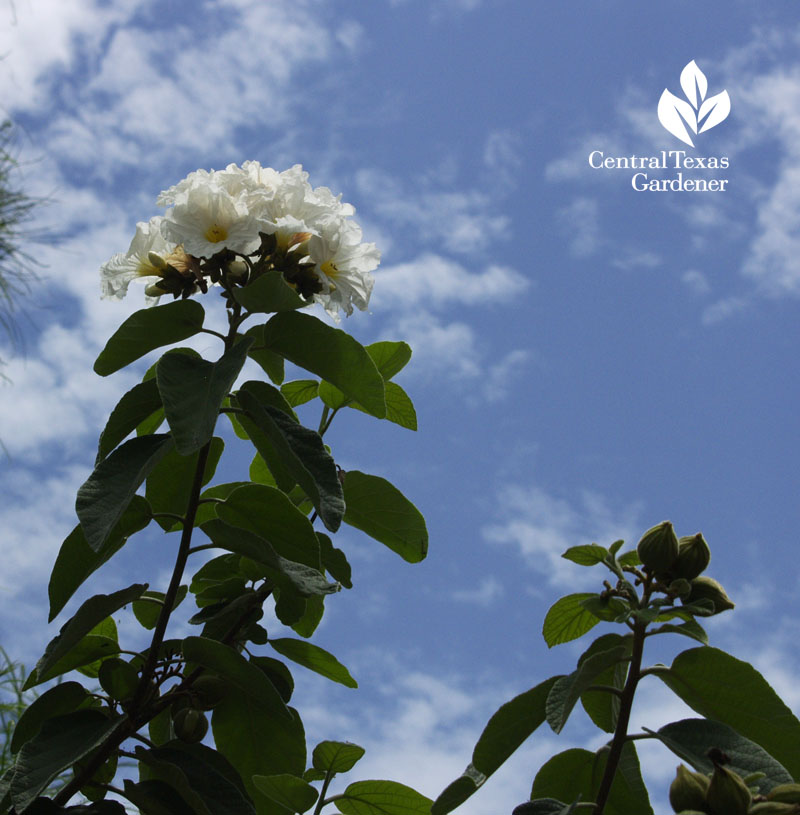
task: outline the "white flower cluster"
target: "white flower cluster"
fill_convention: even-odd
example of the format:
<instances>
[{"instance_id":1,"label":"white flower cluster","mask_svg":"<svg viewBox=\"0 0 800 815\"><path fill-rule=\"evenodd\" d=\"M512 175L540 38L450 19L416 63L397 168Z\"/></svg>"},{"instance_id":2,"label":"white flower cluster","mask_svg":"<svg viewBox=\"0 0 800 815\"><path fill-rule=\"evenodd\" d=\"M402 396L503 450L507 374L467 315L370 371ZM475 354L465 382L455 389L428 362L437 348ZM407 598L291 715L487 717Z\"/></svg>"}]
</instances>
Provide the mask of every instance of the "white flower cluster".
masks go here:
<instances>
[{"instance_id":1,"label":"white flower cluster","mask_svg":"<svg viewBox=\"0 0 800 815\"><path fill-rule=\"evenodd\" d=\"M325 187L312 188L300 164L282 172L260 166L258 161L247 161L240 167L232 163L220 171L197 170L158 196L157 203L167 208L165 214L140 223L127 254L117 254L101 267L102 297L123 298L131 281L142 277L148 284L148 302L157 303L160 292L154 285L168 265L187 277L201 273L201 262L225 250L246 257L258 252L261 242L260 233L273 236L277 250L316 278L313 299L335 316L341 311L351 315L354 306L366 310L373 284L371 272L379 265L380 253L373 243L363 243L361 227L350 218L356 210Z\"/></svg>"}]
</instances>

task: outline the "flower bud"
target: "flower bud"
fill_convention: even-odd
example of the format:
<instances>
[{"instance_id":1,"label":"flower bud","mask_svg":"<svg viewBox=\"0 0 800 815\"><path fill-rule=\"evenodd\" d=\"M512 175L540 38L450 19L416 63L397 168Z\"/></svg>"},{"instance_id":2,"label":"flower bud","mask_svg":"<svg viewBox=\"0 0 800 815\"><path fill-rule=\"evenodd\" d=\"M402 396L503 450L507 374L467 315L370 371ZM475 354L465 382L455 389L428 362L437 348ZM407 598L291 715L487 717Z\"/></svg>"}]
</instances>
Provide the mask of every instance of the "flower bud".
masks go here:
<instances>
[{"instance_id":1,"label":"flower bud","mask_svg":"<svg viewBox=\"0 0 800 815\"><path fill-rule=\"evenodd\" d=\"M677 767L677 775L670 785L669 794L669 801L675 812L681 812L685 810L697 810L702 811L706 805L706 794L711 780L705 775L689 770L683 763Z\"/></svg>"},{"instance_id":2,"label":"flower bud","mask_svg":"<svg viewBox=\"0 0 800 815\"><path fill-rule=\"evenodd\" d=\"M163 271L167 268L167 261L156 252L150 251L148 254L148 260L151 265L156 268Z\"/></svg>"},{"instance_id":3,"label":"flower bud","mask_svg":"<svg viewBox=\"0 0 800 815\"><path fill-rule=\"evenodd\" d=\"M679 538L679 548L677 557L671 568L671 573L674 578L683 578L689 581L699 576L709 565L711 555L708 545L700 532L696 535Z\"/></svg>"},{"instance_id":4,"label":"flower bud","mask_svg":"<svg viewBox=\"0 0 800 815\"><path fill-rule=\"evenodd\" d=\"M162 288L157 284L151 284L145 287L145 295L149 297L159 297L170 292Z\"/></svg>"},{"instance_id":5,"label":"flower bud","mask_svg":"<svg viewBox=\"0 0 800 815\"><path fill-rule=\"evenodd\" d=\"M736 773L722 765L716 764L709 785L706 796L707 805L712 815L747 815L752 799L751 792L742 778Z\"/></svg>"},{"instance_id":6,"label":"flower bud","mask_svg":"<svg viewBox=\"0 0 800 815\"><path fill-rule=\"evenodd\" d=\"M701 599L708 599L712 601L714 605L714 615L728 609L733 609L735 604L730 600L720 583L713 579L705 576L695 577L691 582L691 590L688 596L683 602L686 603L691 603Z\"/></svg>"},{"instance_id":7,"label":"flower bud","mask_svg":"<svg viewBox=\"0 0 800 815\"><path fill-rule=\"evenodd\" d=\"M669 572L678 554L679 546L678 540L671 522L665 521L645 532L637 547L637 553L644 566L651 571L657 574L664 574Z\"/></svg>"},{"instance_id":8,"label":"flower bud","mask_svg":"<svg viewBox=\"0 0 800 815\"><path fill-rule=\"evenodd\" d=\"M229 281L236 283L240 283L244 284L247 280L248 276L248 268L246 262L239 260L232 260L227 267L227 276Z\"/></svg>"},{"instance_id":9,"label":"flower bud","mask_svg":"<svg viewBox=\"0 0 800 815\"><path fill-rule=\"evenodd\" d=\"M766 797L770 801L790 803L800 803L800 784L796 783L783 783L772 788Z\"/></svg>"}]
</instances>

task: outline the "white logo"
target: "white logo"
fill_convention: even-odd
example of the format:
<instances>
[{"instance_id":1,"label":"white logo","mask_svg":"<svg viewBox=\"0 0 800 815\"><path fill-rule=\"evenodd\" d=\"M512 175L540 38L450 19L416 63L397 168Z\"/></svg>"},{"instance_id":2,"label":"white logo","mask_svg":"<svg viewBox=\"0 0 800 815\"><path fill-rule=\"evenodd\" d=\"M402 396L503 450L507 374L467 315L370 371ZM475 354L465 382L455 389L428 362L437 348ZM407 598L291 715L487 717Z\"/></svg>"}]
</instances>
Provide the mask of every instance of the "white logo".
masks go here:
<instances>
[{"instance_id":1,"label":"white logo","mask_svg":"<svg viewBox=\"0 0 800 815\"><path fill-rule=\"evenodd\" d=\"M708 85L707 78L693 60L683 68L680 77L680 83L688 102L674 95L665 88L658 103L658 118L665 129L685 143L694 148L694 144L686 126L695 134L702 133L717 125L726 119L730 111L730 99L726 90L713 96L706 98Z\"/></svg>"}]
</instances>

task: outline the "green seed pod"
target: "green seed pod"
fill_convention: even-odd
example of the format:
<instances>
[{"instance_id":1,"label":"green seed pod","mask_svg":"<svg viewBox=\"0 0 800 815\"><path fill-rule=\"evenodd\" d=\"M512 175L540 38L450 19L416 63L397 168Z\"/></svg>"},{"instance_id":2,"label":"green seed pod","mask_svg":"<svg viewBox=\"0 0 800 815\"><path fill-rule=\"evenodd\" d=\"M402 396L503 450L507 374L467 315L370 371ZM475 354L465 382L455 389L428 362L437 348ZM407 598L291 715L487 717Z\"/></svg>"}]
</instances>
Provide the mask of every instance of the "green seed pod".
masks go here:
<instances>
[{"instance_id":1,"label":"green seed pod","mask_svg":"<svg viewBox=\"0 0 800 815\"><path fill-rule=\"evenodd\" d=\"M709 577L702 576L694 578L691 582L692 588L688 596L683 602L690 603L702 599L708 599L712 601L715 607L714 614L720 613L723 611L734 608L734 603L730 600L725 591L719 582Z\"/></svg>"},{"instance_id":2,"label":"green seed pod","mask_svg":"<svg viewBox=\"0 0 800 815\"><path fill-rule=\"evenodd\" d=\"M707 805L712 815L747 815L752 799L750 791L743 779L736 773L724 766L716 764L710 781L706 796Z\"/></svg>"},{"instance_id":3,"label":"green seed pod","mask_svg":"<svg viewBox=\"0 0 800 815\"><path fill-rule=\"evenodd\" d=\"M645 532L637 546L637 553L645 567L656 574L668 574L678 554L679 546L678 540L671 522L665 521Z\"/></svg>"},{"instance_id":4,"label":"green seed pod","mask_svg":"<svg viewBox=\"0 0 800 815\"><path fill-rule=\"evenodd\" d=\"M192 693L195 699L195 703L198 708L204 710L212 709L221 702L228 690L228 684L222 679L218 677L209 675L203 675L192 683Z\"/></svg>"},{"instance_id":5,"label":"green seed pod","mask_svg":"<svg viewBox=\"0 0 800 815\"><path fill-rule=\"evenodd\" d=\"M684 578L677 578L672 581L668 587L670 594L676 595L680 597L686 597L690 594L691 588L690 582Z\"/></svg>"},{"instance_id":6,"label":"green seed pod","mask_svg":"<svg viewBox=\"0 0 800 815\"><path fill-rule=\"evenodd\" d=\"M671 573L674 578L683 578L689 581L699 576L709 565L711 554L707 543L700 532L693 536L679 538L679 548L677 557L671 568Z\"/></svg>"},{"instance_id":7,"label":"green seed pod","mask_svg":"<svg viewBox=\"0 0 800 815\"><path fill-rule=\"evenodd\" d=\"M800 784L796 783L785 783L773 787L766 796L769 801L792 803L800 803Z\"/></svg>"},{"instance_id":8,"label":"green seed pod","mask_svg":"<svg viewBox=\"0 0 800 815\"><path fill-rule=\"evenodd\" d=\"M706 804L706 794L711 780L705 775L688 769L685 765L681 764L677 769L677 775L670 785L669 794L669 801L675 812L681 812L685 810L698 810L702 811Z\"/></svg>"},{"instance_id":9,"label":"green seed pod","mask_svg":"<svg viewBox=\"0 0 800 815\"><path fill-rule=\"evenodd\" d=\"M196 743L202 741L208 730L208 720L203 712L192 708L184 708L176 713L173 718L173 727L177 738L187 743Z\"/></svg>"},{"instance_id":10,"label":"green seed pod","mask_svg":"<svg viewBox=\"0 0 800 815\"><path fill-rule=\"evenodd\" d=\"M139 677L135 668L124 660L114 657L105 660L101 663L98 674L98 680L102 688L112 699L123 702L132 698L139 683Z\"/></svg>"}]
</instances>

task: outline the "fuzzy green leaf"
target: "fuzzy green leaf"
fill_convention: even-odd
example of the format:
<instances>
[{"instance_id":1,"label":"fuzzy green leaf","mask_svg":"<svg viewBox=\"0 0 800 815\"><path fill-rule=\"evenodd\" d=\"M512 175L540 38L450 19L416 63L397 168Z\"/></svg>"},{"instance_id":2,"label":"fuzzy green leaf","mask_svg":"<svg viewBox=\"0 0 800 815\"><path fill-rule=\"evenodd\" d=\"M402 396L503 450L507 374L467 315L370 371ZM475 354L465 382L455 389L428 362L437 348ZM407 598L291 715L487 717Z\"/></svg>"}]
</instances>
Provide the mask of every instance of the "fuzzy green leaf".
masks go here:
<instances>
[{"instance_id":1,"label":"fuzzy green leaf","mask_svg":"<svg viewBox=\"0 0 800 815\"><path fill-rule=\"evenodd\" d=\"M602 562L609 554L608 550L595 543L571 547L562 554L562 557L577 564L587 566L592 566Z\"/></svg>"},{"instance_id":2,"label":"fuzzy green leaf","mask_svg":"<svg viewBox=\"0 0 800 815\"><path fill-rule=\"evenodd\" d=\"M776 785L794 781L786 768L756 743L738 734L734 729L723 723L706 719L685 719L664 726L654 733L669 749L700 772L709 774L714 770L707 752L714 747L723 751L730 761L726 766L743 777L756 772L764 772L764 777L754 782L762 794L766 794Z\"/></svg>"},{"instance_id":3,"label":"fuzzy green leaf","mask_svg":"<svg viewBox=\"0 0 800 815\"><path fill-rule=\"evenodd\" d=\"M408 562L414 563L425 559L428 546L428 534L424 518L416 507L393 485L381 477L365 474L356 470L349 470L344 477L344 495L346 507L344 522L355 527L387 546Z\"/></svg>"},{"instance_id":4,"label":"fuzzy green leaf","mask_svg":"<svg viewBox=\"0 0 800 815\"><path fill-rule=\"evenodd\" d=\"M296 380L288 382L282 384L280 389L284 396L292 407L296 407L312 400L318 396L318 391L320 383L316 380L309 380Z\"/></svg>"},{"instance_id":5,"label":"fuzzy green leaf","mask_svg":"<svg viewBox=\"0 0 800 815\"><path fill-rule=\"evenodd\" d=\"M190 299L173 301L164 305L139 310L126 319L109 340L94 364L94 371L101 376L106 376L122 368L156 348L174 343L195 335L202 329L205 313L199 302Z\"/></svg>"},{"instance_id":6,"label":"fuzzy green leaf","mask_svg":"<svg viewBox=\"0 0 800 815\"><path fill-rule=\"evenodd\" d=\"M338 388L349 398L360 403L367 411L378 418L384 418L386 414L383 378L365 349L353 338L340 329L333 328L315 317L294 311L277 313L265 324L263 336L265 346L297 365L327 380Z\"/></svg>"},{"instance_id":7,"label":"fuzzy green leaf","mask_svg":"<svg viewBox=\"0 0 800 815\"><path fill-rule=\"evenodd\" d=\"M582 606L583 601L596 595L592 593L577 593L563 597L550 607L543 624L543 635L548 647L567 642L578 638L593 628L600 621L597 617Z\"/></svg>"},{"instance_id":8,"label":"fuzzy green leaf","mask_svg":"<svg viewBox=\"0 0 800 815\"><path fill-rule=\"evenodd\" d=\"M108 595L100 594L90 598L84 602L72 618L65 623L60 632L48 645L43 655L25 685L26 689L57 675L51 671L63 657L67 656L72 649L103 620L127 604L138 598L148 588L146 584L133 584L127 588Z\"/></svg>"},{"instance_id":9,"label":"fuzzy green leaf","mask_svg":"<svg viewBox=\"0 0 800 815\"><path fill-rule=\"evenodd\" d=\"M406 342L381 341L365 346L367 352L385 380L389 380L405 367L412 355L412 350Z\"/></svg>"},{"instance_id":10,"label":"fuzzy green leaf","mask_svg":"<svg viewBox=\"0 0 800 815\"><path fill-rule=\"evenodd\" d=\"M9 747L12 754L18 752L23 745L37 734L45 722L58 716L73 712L83 705L87 699L91 699L88 692L78 682L68 681L54 686L37 698L25 709L15 725Z\"/></svg>"},{"instance_id":11,"label":"fuzzy green leaf","mask_svg":"<svg viewBox=\"0 0 800 815\"><path fill-rule=\"evenodd\" d=\"M231 348L215 363L180 353L167 352L158 362L156 368L156 379L167 419L178 453L183 456L187 456L201 449L212 437L222 402L232 387L241 370L252 342L252 338L244 338Z\"/></svg>"},{"instance_id":12,"label":"fuzzy green leaf","mask_svg":"<svg viewBox=\"0 0 800 815\"><path fill-rule=\"evenodd\" d=\"M117 448L97 466L85 483L79 488L76 501L76 511L88 545L94 552L99 552L131 502L138 488L173 446L173 440L169 434L157 434L130 439Z\"/></svg>"},{"instance_id":13,"label":"fuzzy green leaf","mask_svg":"<svg viewBox=\"0 0 800 815\"><path fill-rule=\"evenodd\" d=\"M365 749L355 743L334 741L322 741L314 749L312 755L312 766L316 769L329 773L344 773L352 769L365 753Z\"/></svg>"},{"instance_id":14,"label":"fuzzy green leaf","mask_svg":"<svg viewBox=\"0 0 800 815\"><path fill-rule=\"evenodd\" d=\"M285 280L281 271L266 271L244 287L234 288L232 292L235 299L248 311L252 313L272 313L293 310L308 305Z\"/></svg>"},{"instance_id":15,"label":"fuzzy green leaf","mask_svg":"<svg viewBox=\"0 0 800 815\"><path fill-rule=\"evenodd\" d=\"M281 655L333 681L354 689L358 686L346 667L339 662L334 656L320 647L308 642L291 638L269 639L269 644Z\"/></svg>"},{"instance_id":16,"label":"fuzzy green leaf","mask_svg":"<svg viewBox=\"0 0 800 815\"><path fill-rule=\"evenodd\" d=\"M408 786L392 781L372 780L356 782L349 785L342 794L336 797L336 804L342 815L429 815L432 801Z\"/></svg>"},{"instance_id":17,"label":"fuzzy green leaf","mask_svg":"<svg viewBox=\"0 0 800 815\"><path fill-rule=\"evenodd\" d=\"M161 398L155 380L148 380L136 385L122 397L110 415L105 427L100 436L96 461L96 465L122 441L162 406Z\"/></svg>"},{"instance_id":18,"label":"fuzzy green leaf","mask_svg":"<svg viewBox=\"0 0 800 815\"><path fill-rule=\"evenodd\" d=\"M97 569L112 557L126 542L129 536L146 527L152 517L149 505L143 497L135 495L119 520L98 551L94 551L88 544L80 524L76 526L63 543L55 562L48 586L48 594L50 602L49 622L53 620L84 581Z\"/></svg>"},{"instance_id":19,"label":"fuzzy green leaf","mask_svg":"<svg viewBox=\"0 0 800 815\"><path fill-rule=\"evenodd\" d=\"M786 768L793 778L800 778L800 752L796 749L800 741L800 722L763 677L753 666L718 649L706 645L683 652L677 656L668 670L655 674L688 705L702 716L726 723L744 737L758 744Z\"/></svg>"},{"instance_id":20,"label":"fuzzy green leaf","mask_svg":"<svg viewBox=\"0 0 800 815\"><path fill-rule=\"evenodd\" d=\"M319 796L317 790L305 781L292 775L286 774L267 776L255 775L252 780L254 785L271 800L293 813L303 813L309 809L315 804Z\"/></svg>"}]
</instances>

